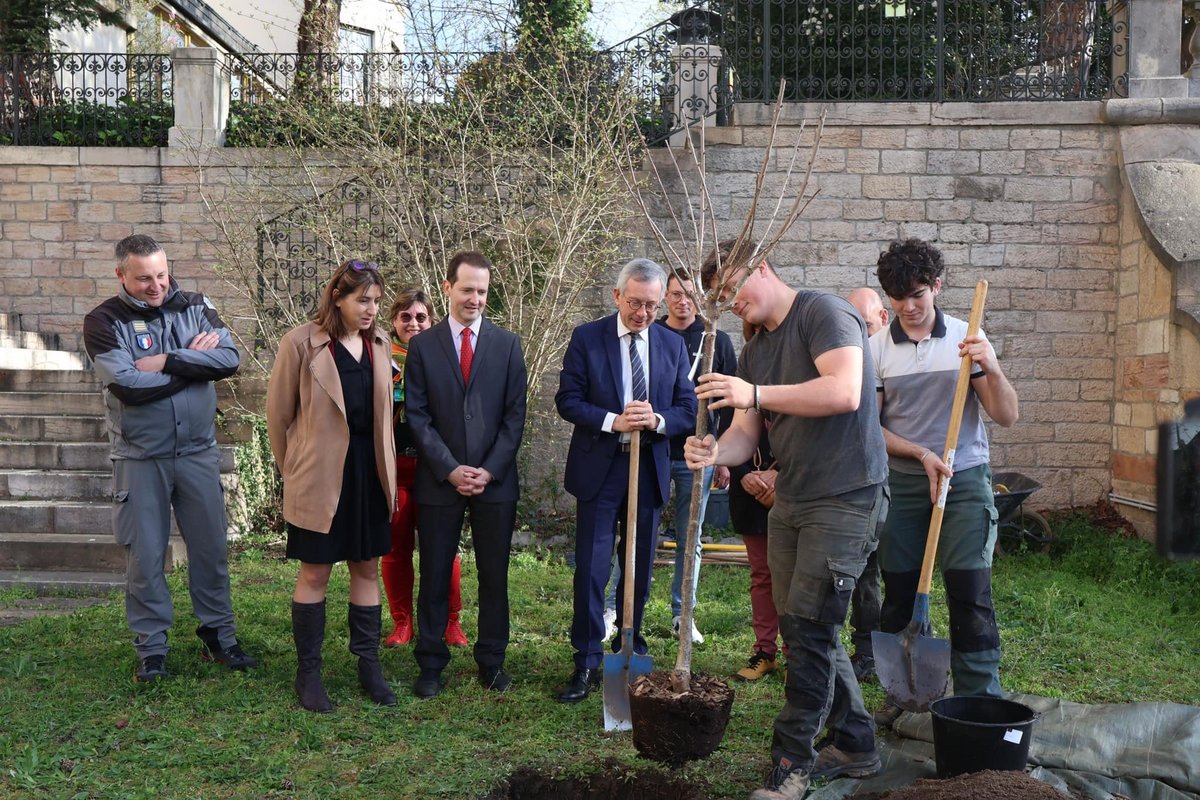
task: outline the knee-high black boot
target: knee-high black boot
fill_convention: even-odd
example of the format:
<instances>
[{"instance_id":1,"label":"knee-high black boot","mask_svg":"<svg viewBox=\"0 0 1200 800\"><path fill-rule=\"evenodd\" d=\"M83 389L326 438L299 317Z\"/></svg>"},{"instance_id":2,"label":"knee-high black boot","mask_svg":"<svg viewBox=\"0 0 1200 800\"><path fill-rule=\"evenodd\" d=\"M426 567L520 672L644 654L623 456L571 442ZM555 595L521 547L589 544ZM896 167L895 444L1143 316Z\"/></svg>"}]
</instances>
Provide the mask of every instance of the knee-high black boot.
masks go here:
<instances>
[{"instance_id":1,"label":"knee-high black boot","mask_svg":"<svg viewBox=\"0 0 1200 800\"><path fill-rule=\"evenodd\" d=\"M301 706L308 710L326 714L334 709L321 680L321 651L325 629L325 600L315 603L292 602L292 617L293 635L297 652L297 672L295 680L295 688Z\"/></svg>"},{"instance_id":2,"label":"knee-high black boot","mask_svg":"<svg viewBox=\"0 0 1200 800\"><path fill-rule=\"evenodd\" d=\"M397 698L384 677L379 660L379 641L381 629L381 605L363 606L350 603L348 615L350 636L349 649L352 654L358 656L358 674L361 685L375 703L387 706L397 705Z\"/></svg>"}]
</instances>

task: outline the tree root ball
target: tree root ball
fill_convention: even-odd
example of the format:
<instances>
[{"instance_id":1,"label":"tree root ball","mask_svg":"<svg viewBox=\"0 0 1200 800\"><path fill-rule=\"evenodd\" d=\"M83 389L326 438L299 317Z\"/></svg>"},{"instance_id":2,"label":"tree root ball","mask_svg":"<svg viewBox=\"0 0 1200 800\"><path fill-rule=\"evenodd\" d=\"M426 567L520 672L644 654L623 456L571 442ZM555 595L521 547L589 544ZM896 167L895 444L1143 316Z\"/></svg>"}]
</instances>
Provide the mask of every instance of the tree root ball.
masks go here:
<instances>
[{"instance_id":1,"label":"tree root ball","mask_svg":"<svg viewBox=\"0 0 1200 800\"><path fill-rule=\"evenodd\" d=\"M639 754L648 759L675 766L690 760L705 758L715 751L722 741L730 716L735 694L733 689L721 679L699 673L692 674L689 693L677 694L672 690L670 672L653 672L637 679L630 687L630 704L633 727L633 743Z\"/></svg>"}]
</instances>

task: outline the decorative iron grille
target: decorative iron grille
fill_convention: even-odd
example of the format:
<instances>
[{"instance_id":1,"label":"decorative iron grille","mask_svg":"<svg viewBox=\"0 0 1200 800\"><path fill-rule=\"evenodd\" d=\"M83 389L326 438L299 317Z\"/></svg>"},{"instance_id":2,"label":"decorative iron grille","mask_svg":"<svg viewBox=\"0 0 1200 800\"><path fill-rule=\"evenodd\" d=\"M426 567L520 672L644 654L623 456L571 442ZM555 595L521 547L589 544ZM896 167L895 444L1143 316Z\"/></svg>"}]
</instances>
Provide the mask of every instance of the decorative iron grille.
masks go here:
<instances>
[{"instance_id":1,"label":"decorative iron grille","mask_svg":"<svg viewBox=\"0 0 1200 800\"><path fill-rule=\"evenodd\" d=\"M448 99L461 76L493 69L503 54L487 52L452 52L448 53L394 53L308 54L294 53L240 54L232 57L230 65L232 101L255 104L286 96L301 87L321 95L321 99L356 105L388 104L402 102L441 103Z\"/></svg>"},{"instance_id":2,"label":"decorative iron grille","mask_svg":"<svg viewBox=\"0 0 1200 800\"><path fill-rule=\"evenodd\" d=\"M773 102L783 79L785 101L903 101L1094 100L1128 93L1124 63L1128 44L1127 6L1124 0L799 0L712 0L711 7L722 17L720 44L737 77L737 98L742 101Z\"/></svg>"},{"instance_id":3,"label":"decorative iron grille","mask_svg":"<svg viewBox=\"0 0 1200 800\"><path fill-rule=\"evenodd\" d=\"M258 234L258 308L271 320L282 327L309 316L316 310L322 287L339 261L331 241L316 234L322 223L335 218L339 234L357 240L346 241L346 246L360 253L375 252L374 242L387 236L382 229L384 215L379 205L370 203L370 192L356 181L350 181L261 225Z\"/></svg>"},{"instance_id":4,"label":"decorative iron grille","mask_svg":"<svg viewBox=\"0 0 1200 800\"><path fill-rule=\"evenodd\" d=\"M172 65L169 54L136 55L85 53L52 53L48 54L0 54L0 144L37 145L93 145L166 146L168 130L173 123L172 90Z\"/></svg>"}]
</instances>

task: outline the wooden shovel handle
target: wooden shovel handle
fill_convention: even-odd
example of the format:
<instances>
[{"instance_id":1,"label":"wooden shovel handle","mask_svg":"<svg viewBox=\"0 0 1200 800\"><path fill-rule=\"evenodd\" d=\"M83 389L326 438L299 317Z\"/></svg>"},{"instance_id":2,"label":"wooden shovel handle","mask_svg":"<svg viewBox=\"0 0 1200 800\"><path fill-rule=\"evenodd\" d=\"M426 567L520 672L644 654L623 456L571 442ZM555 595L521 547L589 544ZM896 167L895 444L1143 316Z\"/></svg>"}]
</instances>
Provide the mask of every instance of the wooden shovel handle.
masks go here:
<instances>
[{"instance_id":1,"label":"wooden shovel handle","mask_svg":"<svg viewBox=\"0 0 1200 800\"><path fill-rule=\"evenodd\" d=\"M634 608L635 560L638 508L638 494L640 459L640 430L636 429L631 432L629 447L629 477L627 494L626 547L623 571L624 582L622 628L633 628Z\"/></svg>"},{"instance_id":2,"label":"wooden shovel handle","mask_svg":"<svg viewBox=\"0 0 1200 800\"><path fill-rule=\"evenodd\" d=\"M943 475L939 479L937 501L933 509L927 536L926 546L917 589L918 594L929 595L934 567L950 479ZM961 360L956 385L948 431L942 459L952 470L964 410L972 363L970 356L964 356ZM988 287L987 280L979 280L976 285L971 313L968 324L967 337L976 335L980 329Z\"/></svg>"}]
</instances>

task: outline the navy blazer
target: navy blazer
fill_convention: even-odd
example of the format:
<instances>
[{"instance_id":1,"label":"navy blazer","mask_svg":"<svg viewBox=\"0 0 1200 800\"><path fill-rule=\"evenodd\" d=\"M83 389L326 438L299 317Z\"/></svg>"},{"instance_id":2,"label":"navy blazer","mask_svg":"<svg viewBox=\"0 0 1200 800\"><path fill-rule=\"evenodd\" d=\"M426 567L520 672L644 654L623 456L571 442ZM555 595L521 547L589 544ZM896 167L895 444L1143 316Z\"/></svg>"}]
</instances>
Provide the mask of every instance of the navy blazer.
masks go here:
<instances>
[{"instance_id":1,"label":"navy blazer","mask_svg":"<svg viewBox=\"0 0 1200 800\"><path fill-rule=\"evenodd\" d=\"M460 464L487 469L495 478L478 498L482 502L517 501L519 494L518 472L515 464L526 418L527 373L519 336L483 319L476 342L469 384L465 385L447 319L411 338L405 365L405 410L418 453L414 488L416 502L448 506L464 499L446 478Z\"/></svg>"},{"instance_id":2,"label":"navy blazer","mask_svg":"<svg viewBox=\"0 0 1200 800\"><path fill-rule=\"evenodd\" d=\"M598 494L613 459L620 454L620 434L601 430L607 413L620 414L623 410L622 360L617 329L617 314L575 327L565 354L555 401L560 416L575 426L570 445L564 480L565 488L580 501L589 501ZM649 436L653 445L643 449L642 470L648 453L656 471L660 505L669 494L670 465L669 438L695 429L697 402L693 385L688 376L690 363L683 338L661 326L651 324L646 330L649 348L649 401L655 413L662 415L665 422L665 435L643 431L643 441Z\"/></svg>"}]
</instances>

